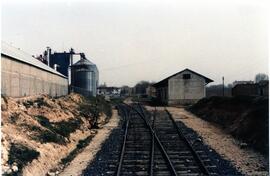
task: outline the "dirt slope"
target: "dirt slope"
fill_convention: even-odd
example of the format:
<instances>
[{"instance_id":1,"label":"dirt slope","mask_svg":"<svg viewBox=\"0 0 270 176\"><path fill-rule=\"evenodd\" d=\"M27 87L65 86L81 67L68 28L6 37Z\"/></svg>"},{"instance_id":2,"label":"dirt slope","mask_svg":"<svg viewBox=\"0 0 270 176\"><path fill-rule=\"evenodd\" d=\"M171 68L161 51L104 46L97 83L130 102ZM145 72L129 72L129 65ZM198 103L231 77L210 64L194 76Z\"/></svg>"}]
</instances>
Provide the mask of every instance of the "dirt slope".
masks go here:
<instances>
[{"instance_id":1,"label":"dirt slope","mask_svg":"<svg viewBox=\"0 0 270 176\"><path fill-rule=\"evenodd\" d=\"M201 100L196 104L187 109L201 118L219 125L227 132L238 139L239 139L246 143L250 146L262 153L268 156L268 132L269 108L268 98L262 97L253 97L242 96L238 97L215 97L205 98Z\"/></svg>"},{"instance_id":2,"label":"dirt slope","mask_svg":"<svg viewBox=\"0 0 270 176\"><path fill-rule=\"evenodd\" d=\"M56 99L43 95L17 99L1 97L2 131L2 169L4 174L23 175L46 175L48 171L60 163L62 158L66 157L76 146L79 141L95 134L95 132L92 128L94 121L89 111L88 115L81 112L81 105L86 102L84 98L77 94L70 94L70 95ZM99 124L104 124L107 119L106 115L103 113L99 113L100 118L98 120Z\"/></svg>"},{"instance_id":3,"label":"dirt slope","mask_svg":"<svg viewBox=\"0 0 270 176\"><path fill-rule=\"evenodd\" d=\"M60 173L60 176L68 176L66 175L78 176L82 175L82 173L93 160L95 159L96 155L102 147L103 144L108 138L114 129L118 127L119 125L120 120L118 116L118 112L115 110L113 110L113 114L112 117L109 122L105 125L104 125L102 129L97 129L97 133L88 146L84 148L82 152L76 156L72 162Z\"/></svg>"}]
</instances>

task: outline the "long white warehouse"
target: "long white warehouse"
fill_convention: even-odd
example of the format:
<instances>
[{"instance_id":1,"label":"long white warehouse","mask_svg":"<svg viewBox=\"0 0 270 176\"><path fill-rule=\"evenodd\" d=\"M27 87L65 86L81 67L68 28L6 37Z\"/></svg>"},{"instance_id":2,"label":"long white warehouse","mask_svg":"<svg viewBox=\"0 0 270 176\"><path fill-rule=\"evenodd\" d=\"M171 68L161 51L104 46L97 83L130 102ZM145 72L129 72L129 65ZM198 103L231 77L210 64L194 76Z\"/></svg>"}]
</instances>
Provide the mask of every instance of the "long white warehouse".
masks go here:
<instances>
[{"instance_id":1,"label":"long white warehouse","mask_svg":"<svg viewBox=\"0 0 270 176\"><path fill-rule=\"evenodd\" d=\"M61 74L33 57L29 54L2 41L1 44L1 94L12 97L21 97L25 96L43 94L47 94L51 96L60 96L68 94L68 81L67 77Z\"/></svg>"}]
</instances>

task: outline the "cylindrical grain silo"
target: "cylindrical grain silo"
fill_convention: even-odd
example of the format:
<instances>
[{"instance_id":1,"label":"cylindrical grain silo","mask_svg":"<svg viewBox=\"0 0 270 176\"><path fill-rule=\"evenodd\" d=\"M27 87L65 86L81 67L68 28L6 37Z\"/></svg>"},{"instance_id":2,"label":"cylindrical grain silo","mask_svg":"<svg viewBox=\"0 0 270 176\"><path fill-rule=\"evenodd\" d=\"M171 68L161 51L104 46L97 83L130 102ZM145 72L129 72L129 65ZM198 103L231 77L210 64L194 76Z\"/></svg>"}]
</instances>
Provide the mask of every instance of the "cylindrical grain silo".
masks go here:
<instances>
[{"instance_id":1,"label":"cylindrical grain silo","mask_svg":"<svg viewBox=\"0 0 270 176\"><path fill-rule=\"evenodd\" d=\"M72 65L71 66L71 91L74 92L79 93L85 96L96 96L96 94L98 83L98 70L95 64L94 64L85 58L81 58L79 61Z\"/></svg>"}]
</instances>

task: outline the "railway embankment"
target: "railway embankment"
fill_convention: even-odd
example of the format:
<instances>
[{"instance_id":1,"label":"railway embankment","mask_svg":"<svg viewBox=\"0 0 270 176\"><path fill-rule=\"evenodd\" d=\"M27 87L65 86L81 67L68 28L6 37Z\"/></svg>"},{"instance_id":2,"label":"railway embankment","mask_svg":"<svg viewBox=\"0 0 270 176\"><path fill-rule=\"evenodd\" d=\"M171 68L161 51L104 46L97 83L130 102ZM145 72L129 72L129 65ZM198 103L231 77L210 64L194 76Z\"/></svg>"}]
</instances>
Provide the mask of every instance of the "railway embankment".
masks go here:
<instances>
[{"instance_id":1,"label":"railway embankment","mask_svg":"<svg viewBox=\"0 0 270 176\"><path fill-rule=\"evenodd\" d=\"M97 132L99 128L103 127L109 120L112 114L111 105L103 99L99 97L97 98L87 99L77 94L72 94L58 98L54 98L44 95L34 96L22 98L13 98L1 97L2 133L2 169L3 175L55 175L59 171L51 169L63 169L70 163L82 149L88 145Z\"/></svg>"},{"instance_id":2,"label":"railway embankment","mask_svg":"<svg viewBox=\"0 0 270 176\"><path fill-rule=\"evenodd\" d=\"M240 96L236 97L216 97L204 98L194 105L186 109L201 118L207 121L217 124L227 132L237 139L243 141L243 147L250 147L258 151L267 156L268 156L268 148L269 144L268 137L269 125L268 127L269 113L269 105L268 98L262 97Z\"/></svg>"}]
</instances>

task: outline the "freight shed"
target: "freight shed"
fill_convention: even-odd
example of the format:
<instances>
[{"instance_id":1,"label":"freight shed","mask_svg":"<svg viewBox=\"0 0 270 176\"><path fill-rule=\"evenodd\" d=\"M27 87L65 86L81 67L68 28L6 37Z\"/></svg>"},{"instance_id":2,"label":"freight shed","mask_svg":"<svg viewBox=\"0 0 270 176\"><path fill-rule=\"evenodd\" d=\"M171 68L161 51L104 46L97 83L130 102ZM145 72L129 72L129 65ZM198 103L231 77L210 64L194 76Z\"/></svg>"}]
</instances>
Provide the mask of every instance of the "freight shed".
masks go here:
<instances>
[{"instance_id":1,"label":"freight shed","mask_svg":"<svg viewBox=\"0 0 270 176\"><path fill-rule=\"evenodd\" d=\"M205 97L205 86L209 83L214 81L204 76L189 69L185 69L185 70L179 72L164 79L157 83L153 85L156 89L156 93L157 99L161 102L165 104L172 105L176 105L191 104L196 102L200 99L204 97Z\"/></svg>"},{"instance_id":2,"label":"freight shed","mask_svg":"<svg viewBox=\"0 0 270 176\"><path fill-rule=\"evenodd\" d=\"M15 97L19 97L32 95L43 94L47 94L51 96L59 96L68 94L68 81L66 77L33 57L29 54L4 42L2 42L1 57L1 90L1 94L8 96Z\"/></svg>"}]
</instances>

